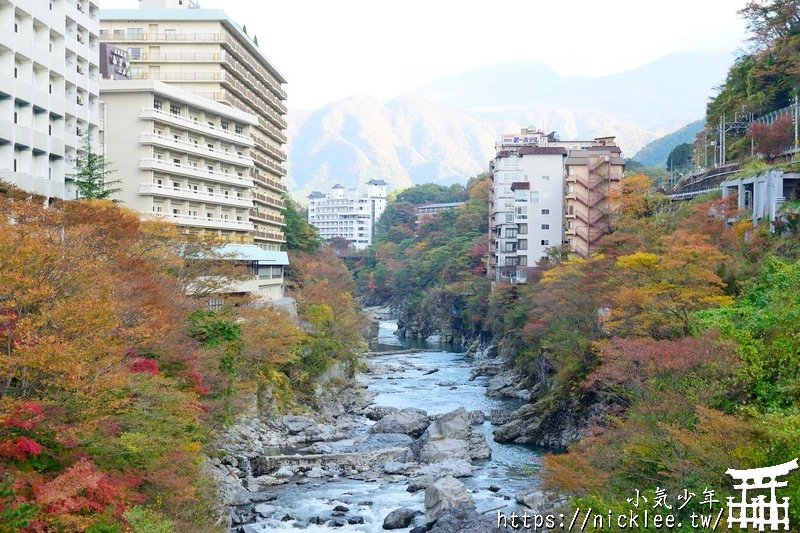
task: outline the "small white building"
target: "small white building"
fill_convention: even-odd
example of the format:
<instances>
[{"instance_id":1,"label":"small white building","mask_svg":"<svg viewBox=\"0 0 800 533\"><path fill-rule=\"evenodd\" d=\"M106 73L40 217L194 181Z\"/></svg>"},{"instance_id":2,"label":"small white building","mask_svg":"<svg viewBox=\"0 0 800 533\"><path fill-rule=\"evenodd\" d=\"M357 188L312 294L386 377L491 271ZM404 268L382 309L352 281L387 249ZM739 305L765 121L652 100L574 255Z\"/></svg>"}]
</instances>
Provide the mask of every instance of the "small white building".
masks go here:
<instances>
[{"instance_id":1,"label":"small white building","mask_svg":"<svg viewBox=\"0 0 800 533\"><path fill-rule=\"evenodd\" d=\"M99 0L0 0L0 135L0 179L33 193L65 199L76 198L77 190L70 175L74 172L74 162L84 137L88 136L96 150L99 119Z\"/></svg>"},{"instance_id":2,"label":"small white building","mask_svg":"<svg viewBox=\"0 0 800 533\"><path fill-rule=\"evenodd\" d=\"M223 291L226 294L249 294L255 297L259 302L280 302L284 297L284 269L289 263L287 252L271 251L265 250L256 245L227 244L216 251L227 260L233 261L247 268L251 276L245 280L232 284ZM211 300L211 308L215 306L215 299Z\"/></svg>"},{"instance_id":3,"label":"small white building","mask_svg":"<svg viewBox=\"0 0 800 533\"><path fill-rule=\"evenodd\" d=\"M800 173L788 173L778 170L772 170L762 174L745 178L736 178L722 182L720 186L723 198L727 198L732 194L738 194L738 208L747 210L754 225L758 225L762 221L768 221L772 223L781 216L780 208L785 203L800 199Z\"/></svg>"},{"instance_id":4,"label":"small white building","mask_svg":"<svg viewBox=\"0 0 800 533\"><path fill-rule=\"evenodd\" d=\"M338 237L348 240L358 251L371 245L376 223L386 208L388 183L383 180L370 180L365 191L354 189L347 189L339 184L333 186L331 193L312 192L309 196L308 220L318 231L321 237L327 240Z\"/></svg>"}]
</instances>

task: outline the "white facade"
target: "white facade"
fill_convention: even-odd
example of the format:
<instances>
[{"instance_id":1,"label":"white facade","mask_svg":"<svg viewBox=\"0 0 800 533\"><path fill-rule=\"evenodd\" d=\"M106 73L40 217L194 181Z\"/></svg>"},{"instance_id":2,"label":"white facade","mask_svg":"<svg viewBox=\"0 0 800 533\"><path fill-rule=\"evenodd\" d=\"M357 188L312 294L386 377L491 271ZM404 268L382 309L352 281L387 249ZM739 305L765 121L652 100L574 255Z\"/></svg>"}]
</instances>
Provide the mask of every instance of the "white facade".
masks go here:
<instances>
[{"instance_id":1,"label":"white facade","mask_svg":"<svg viewBox=\"0 0 800 533\"><path fill-rule=\"evenodd\" d=\"M496 157L491 162L490 238L489 275L494 281L510 283L526 283L528 270L536 265L539 260L545 257L549 248L564 245L565 181L564 161L570 150L578 150L592 145L594 141L559 141L554 134L547 135L537 129L529 128L518 134L506 134L496 145Z\"/></svg>"},{"instance_id":2,"label":"white facade","mask_svg":"<svg viewBox=\"0 0 800 533\"><path fill-rule=\"evenodd\" d=\"M221 9L189 9L196 3L189 0L142 0L138 9L105 9L101 11L100 40L129 51L131 78L141 80L158 80L249 113L258 117L258 123L249 129L254 145L250 152L255 164L252 174L257 190L253 195L254 207L250 213L255 243L266 250L279 251L285 242L282 195L287 191L282 181L287 172L284 166L286 159L286 93L283 87L286 80L249 35ZM262 20L263 25L282 23L275 20Z\"/></svg>"},{"instance_id":3,"label":"white facade","mask_svg":"<svg viewBox=\"0 0 800 533\"><path fill-rule=\"evenodd\" d=\"M106 126L103 131L104 151L114 173L110 178L122 180L116 187L123 189L114 197L123 201L127 207L168 220L187 230L212 234L218 240L241 243L252 243L254 227L249 217L256 185L252 177L254 163L250 153L253 143L248 131L257 121L256 117L234 108L157 81L118 81L102 80L101 95L106 107Z\"/></svg>"},{"instance_id":4,"label":"white facade","mask_svg":"<svg viewBox=\"0 0 800 533\"><path fill-rule=\"evenodd\" d=\"M782 216L781 208L784 203L800 200L800 174L792 172L785 172L778 170L771 171L750 177L733 179L722 182L720 186L723 198L727 198L733 194L738 194L737 199L739 209L747 210L754 226L765 220L772 224Z\"/></svg>"},{"instance_id":5,"label":"white facade","mask_svg":"<svg viewBox=\"0 0 800 533\"><path fill-rule=\"evenodd\" d=\"M74 172L74 161L85 135L89 135L96 150L99 119L99 0L0 0L0 97L0 178L28 191L50 197L76 198L76 189L69 175Z\"/></svg>"},{"instance_id":6,"label":"white facade","mask_svg":"<svg viewBox=\"0 0 800 533\"><path fill-rule=\"evenodd\" d=\"M316 227L321 237L328 240L338 236L351 242L355 248L361 250L371 245L376 223L386 208L387 194L387 183L383 180L370 180L367 184L366 192L360 192L356 189L346 189L341 185L334 185L331 193L325 194L318 192L313 192L309 197L308 220L310 224Z\"/></svg>"}]
</instances>

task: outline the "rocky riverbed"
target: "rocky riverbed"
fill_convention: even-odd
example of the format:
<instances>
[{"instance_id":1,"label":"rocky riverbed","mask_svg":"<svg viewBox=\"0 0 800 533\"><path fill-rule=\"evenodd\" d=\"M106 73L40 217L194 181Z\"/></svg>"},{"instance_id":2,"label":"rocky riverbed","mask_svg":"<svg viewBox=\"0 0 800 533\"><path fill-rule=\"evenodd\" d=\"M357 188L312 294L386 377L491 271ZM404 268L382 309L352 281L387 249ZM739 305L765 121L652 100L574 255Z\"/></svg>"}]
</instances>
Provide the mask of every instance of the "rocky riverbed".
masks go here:
<instances>
[{"instance_id":1,"label":"rocky riverbed","mask_svg":"<svg viewBox=\"0 0 800 533\"><path fill-rule=\"evenodd\" d=\"M355 384L335 394L318 415L287 415L266 421L256 416L245 418L221 440L222 453L208 463L210 473L221 482L223 502L229 510L231 531L251 533L284 529L360 531L487 531L496 528L497 511L508 513L530 507L554 506L551 497L537 491L535 472L541 454L534 448L516 444L504 445L493 442L491 419L524 406L525 395L501 399L488 396L500 383L477 375L469 380L475 359L459 352L426 350L400 353L402 345L391 355L374 355L368 359L370 371Z\"/></svg>"}]
</instances>

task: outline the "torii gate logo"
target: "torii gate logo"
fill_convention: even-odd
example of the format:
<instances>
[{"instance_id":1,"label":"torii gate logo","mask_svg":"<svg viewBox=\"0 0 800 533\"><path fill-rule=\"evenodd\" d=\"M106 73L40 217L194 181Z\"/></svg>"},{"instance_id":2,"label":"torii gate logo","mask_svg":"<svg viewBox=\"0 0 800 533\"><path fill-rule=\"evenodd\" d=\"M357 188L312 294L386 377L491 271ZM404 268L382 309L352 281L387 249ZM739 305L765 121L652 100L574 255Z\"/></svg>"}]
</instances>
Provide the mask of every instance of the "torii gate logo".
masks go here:
<instances>
[{"instance_id":1,"label":"torii gate logo","mask_svg":"<svg viewBox=\"0 0 800 533\"><path fill-rule=\"evenodd\" d=\"M788 512L790 498L784 496L779 504L776 494L776 489L788 486L786 481L777 481L777 478L788 475L791 471L798 468L798 459L783 464L769 467L744 470L729 469L725 472L740 483L733 488L741 491L741 502L735 502L735 497L728 497L728 527L733 528L738 525L740 529L747 529L751 527L760 531L765 531L768 526L770 531L778 531L782 525L784 530L790 530ZM758 492L768 492L769 500L765 494ZM756 491L754 496L749 491Z\"/></svg>"}]
</instances>

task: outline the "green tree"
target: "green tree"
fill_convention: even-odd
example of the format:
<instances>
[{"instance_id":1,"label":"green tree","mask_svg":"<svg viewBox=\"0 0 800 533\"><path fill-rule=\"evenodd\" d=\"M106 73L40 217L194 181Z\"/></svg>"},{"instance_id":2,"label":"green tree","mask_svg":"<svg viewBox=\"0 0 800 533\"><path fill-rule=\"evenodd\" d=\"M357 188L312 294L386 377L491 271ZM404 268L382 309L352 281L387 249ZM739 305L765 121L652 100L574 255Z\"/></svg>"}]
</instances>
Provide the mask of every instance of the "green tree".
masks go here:
<instances>
[{"instance_id":1,"label":"green tree","mask_svg":"<svg viewBox=\"0 0 800 533\"><path fill-rule=\"evenodd\" d=\"M668 170L683 170L691 168L693 152L692 144L688 143L683 143L678 145L669 153L666 166Z\"/></svg>"},{"instance_id":2,"label":"green tree","mask_svg":"<svg viewBox=\"0 0 800 533\"><path fill-rule=\"evenodd\" d=\"M288 250L309 253L315 253L322 245L323 241L319 236L316 228L309 224L307 220L299 210L297 205L288 195L284 195L283 200L285 206L283 212L286 224L284 231L287 243L286 244Z\"/></svg>"},{"instance_id":3,"label":"green tree","mask_svg":"<svg viewBox=\"0 0 800 533\"><path fill-rule=\"evenodd\" d=\"M75 172L68 176L75 179L80 198L108 199L122 189L112 186L118 184L122 181L108 179L114 171L109 168L109 164L103 155L95 152L92 147L91 134L87 133L82 139L82 144L77 156L74 160Z\"/></svg>"}]
</instances>

